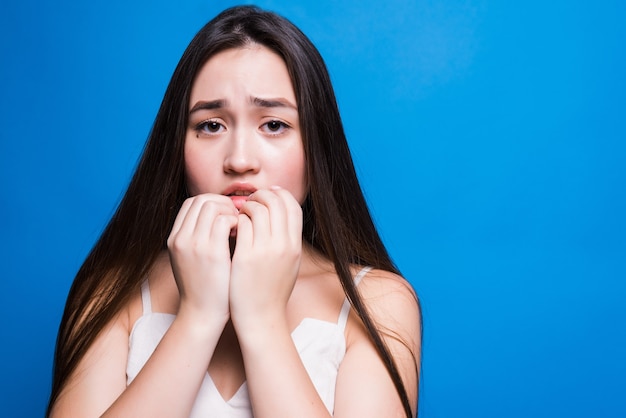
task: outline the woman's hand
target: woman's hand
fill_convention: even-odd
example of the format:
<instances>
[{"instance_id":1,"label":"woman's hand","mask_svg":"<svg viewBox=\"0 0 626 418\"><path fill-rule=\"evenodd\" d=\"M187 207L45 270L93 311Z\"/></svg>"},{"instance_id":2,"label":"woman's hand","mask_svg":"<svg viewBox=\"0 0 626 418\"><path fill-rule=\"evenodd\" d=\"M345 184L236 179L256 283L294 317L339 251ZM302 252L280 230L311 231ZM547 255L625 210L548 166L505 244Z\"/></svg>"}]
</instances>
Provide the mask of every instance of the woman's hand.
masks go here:
<instances>
[{"instance_id":1,"label":"woman's hand","mask_svg":"<svg viewBox=\"0 0 626 418\"><path fill-rule=\"evenodd\" d=\"M208 319L224 319L224 323L229 319L229 282L231 266L229 239L231 230L237 226L237 210L229 197L213 194L204 194L186 199L178 214L167 242L173 271L180 294L179 317L188 315L201 321Z\"/></svg>"},{"instance_id":2,"label":"woman's hand","mask_svg":"<svg viewBox=\"0 0 626 418\"><path fill-rule=\"evenodd\" d=\"M299 269L302 246L302 211L300 205L287 190L275 186L268 190L257 190L242 207L238 217L237 236L231 271L230 304L231 316L239 337L255 330L261 330L266 326L272 326L278 321L285 321L286 306L294 286Z\"/></svg>"}]
</instances>

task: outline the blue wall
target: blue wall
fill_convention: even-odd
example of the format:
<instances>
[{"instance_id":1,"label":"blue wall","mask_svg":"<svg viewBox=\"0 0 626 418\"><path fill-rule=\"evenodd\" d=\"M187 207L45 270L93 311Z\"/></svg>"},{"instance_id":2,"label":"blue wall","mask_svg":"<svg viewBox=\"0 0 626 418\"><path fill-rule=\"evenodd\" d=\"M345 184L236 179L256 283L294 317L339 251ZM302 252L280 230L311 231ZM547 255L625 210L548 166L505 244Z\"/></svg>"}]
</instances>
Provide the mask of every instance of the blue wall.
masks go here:
<instances>
[{"instance_id":1,"label":"blue wall","mask_svg":"<svg viewBox=\"0 0 626 418\"><path fill-rule=\"evenodd\" d=\"M422 296L425 324L422 411L427 417L626 417L626 325L626 221L626 24L626 7L620 1L401 1L316 2L262 1L256 3L288 16L312 38L328 62L357 167L377 222L395 260ZM172 71L186 44L205 21L234 1L135 1L49 2L26 0L0 6L0 212L3 223L0 250L2 328L0 406L3 416L24 417L42 416L49 389L54 339L70 282L119 200L135 164Z\"/></svg>"}]
</instances>

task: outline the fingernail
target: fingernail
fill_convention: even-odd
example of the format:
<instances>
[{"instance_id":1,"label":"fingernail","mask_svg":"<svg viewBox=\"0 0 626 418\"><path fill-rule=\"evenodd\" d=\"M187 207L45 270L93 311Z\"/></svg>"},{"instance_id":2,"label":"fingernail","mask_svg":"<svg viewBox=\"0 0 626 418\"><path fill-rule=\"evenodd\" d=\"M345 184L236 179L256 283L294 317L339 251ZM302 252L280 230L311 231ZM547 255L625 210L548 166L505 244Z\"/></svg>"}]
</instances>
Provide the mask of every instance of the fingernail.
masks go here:
<instances>
[{"instance_id":1,"label":"fingernail","mask_svg":"<svg viewBox=\"0 0 626 418\"><path fill-rule=\"evenodd\" d=\"M280 190L281 188L281 187L277 185L274 185L270 187L270 190Z\"/></svg>"}]
</instances>

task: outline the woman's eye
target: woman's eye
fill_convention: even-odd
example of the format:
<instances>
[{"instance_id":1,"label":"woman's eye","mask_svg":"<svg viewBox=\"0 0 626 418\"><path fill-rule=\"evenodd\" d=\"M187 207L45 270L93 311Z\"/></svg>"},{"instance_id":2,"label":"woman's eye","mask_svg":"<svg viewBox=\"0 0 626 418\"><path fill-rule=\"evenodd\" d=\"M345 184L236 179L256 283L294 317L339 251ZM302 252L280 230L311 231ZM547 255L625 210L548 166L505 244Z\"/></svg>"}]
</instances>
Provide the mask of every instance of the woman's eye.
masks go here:
<instances>
[{"instance_id":1,"label":"woman's eye","mask_svg":"<svg viewBox=\"0 0 626 418\"><path fill-rule=\"evenodd\" d=\"M201 133L212 134L220 133L223 128L224 128L222 124L216 121L214 121L208 120L210 121L206 121L202 122L196 126L196 130Z\"/></svg>"},{"instance_id":2,"label":"woman's eye","mask_svg":"<svg viewBox=\"0 0 626 418\"><path fill-rule=\"evenodd\" d=\"M263 125L263 129L269 133L274 134L278 134L289 128L290 127L286 124L280 121L277 120L273 120L268 122Z\"/></svg>"}]
</instances>

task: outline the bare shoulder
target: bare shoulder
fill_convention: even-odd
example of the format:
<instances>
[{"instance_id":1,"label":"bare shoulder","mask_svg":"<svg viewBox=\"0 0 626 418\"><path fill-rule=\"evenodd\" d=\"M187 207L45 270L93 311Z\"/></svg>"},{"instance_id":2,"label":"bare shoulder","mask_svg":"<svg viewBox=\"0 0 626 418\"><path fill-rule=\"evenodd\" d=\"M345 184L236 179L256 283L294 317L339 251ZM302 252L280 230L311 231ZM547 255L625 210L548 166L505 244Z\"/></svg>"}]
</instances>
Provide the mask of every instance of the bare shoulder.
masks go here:
<instances>
[{"instance_id":1,"label":"bare shoulder","mask_svg":"<svg viewBox=\"0 0 626 418\"><path fill-rule=\"evenodd\" d=\"M147 278L149 285L152 308L153 312L159 312L177 314L180 298L172 270L170 259L167 251L163 251L157 258L154 263Z\"/></svg>"},{"instance_id":2,"label":"bare shoulder","mask_svg":"<svg viewBox=\"0 0 626 418\"><path fill-rule=\"evenodd\" d=\"M409 282L404 278L396 274L382 270L374 269L365 276L358 287L362 299L376 327L395 360L404 365L406 369L419 370L421 355L421 344L422 326L421 311L418 296ZM412 376L408 380L412 381L417 376ZM407 372L405 369L405 379Z\"/></svg>"},{"instance_id":3,"label":"bare shoulder","mask_svg":"<svg viewBox=\"0 0 626 418\"><path fill-rule=\"evenodd\" d=\"M399 275L386 271L374 269L368 272L359 283L357 288L366 309L387 350L390 354L401 379L413 412L417 410L418 387L421 350L421 317L418 298L410 283ZM335 412L335 417L350 417L354 416L367 417L401 417L406 416L395 385L366 327L353 310L348 325L346 339L347 346L346 355L341 365L338 379Z\"/></svg>"},{"instance_id":4,"label":"bare shoulder","mask_svg":"<svg viewBox=\"0 0 626 418\"><path fill-rule=\"evenodd\" d=\"M364 276L360 285L359 288L363 290L367 289L371 291L377 292L381 295L385 293L393 293L398 292L409 295L414 299L416 298L416 294L408 280L397 274L385 270L377 269L372 269Z\"/></svg>"},{"instance_id":5,"label":"bare shoulder","mask_svg":"<svg viewBox=\"0 0 626 418\"><path fill-rule=\"evenodd\" d=\"M389 271L374 269L365 275L358 287L361 296L373 318L378 324L386 328L396 329L399 325L403 328L407 327L407 330L419 331L421 315L418 297L410 283L404 278Z\"/></svg>"},{"instance_id":6,"label":"bare shoulder","mask_svg":"<svg viewBox=\"0 0 626 418\"><path fill-rule=\"evenodd\" d=\"M126 368L128 357L129 338L135 323L143 315L143 304L141 291L138 287L129 297L127 301L97 335L71 375L55 403L51 416L94 416L102 414L126 388ZM169 281L168 271L171 271L167 254L161 254L157 259L146 279L150 284L150 291L153 296L153 302L157 301L157 305L164 305L163 301L170 301L171 285Z\"/></svg>"},{"instance_id":7,"label":"bare shoulder","mask_svg":"<svg viewBox=\"0 0 626 418\"><path fill-rule=\"evenodd\" d=\"M50 417L79 416L100 416L126 387L125 372L130 330L132 326L131 319L134 310L141 309L138 295L133 295L130 300L101 330L85 353L68 379L53 407ZM135 307L139 302L139 308Z\"/></svg>"}]
</instances>

